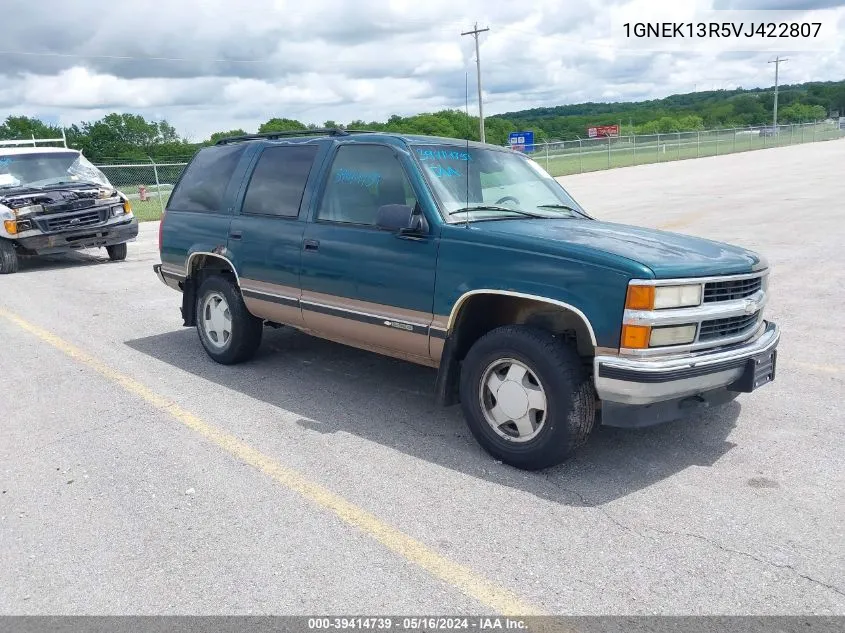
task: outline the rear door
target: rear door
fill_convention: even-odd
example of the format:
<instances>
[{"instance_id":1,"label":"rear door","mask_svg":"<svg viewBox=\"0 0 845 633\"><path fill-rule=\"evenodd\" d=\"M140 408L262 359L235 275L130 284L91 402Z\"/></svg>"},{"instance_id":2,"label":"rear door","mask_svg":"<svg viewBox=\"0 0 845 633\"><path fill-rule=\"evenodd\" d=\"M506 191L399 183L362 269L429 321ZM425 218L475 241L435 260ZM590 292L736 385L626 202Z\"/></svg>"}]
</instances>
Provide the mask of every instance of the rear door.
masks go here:
<instances>
[{"instance_id":1,"label":"rear door","mask_svg":"<svg viewBox=\"0 0 845 633\"><path fill-rule=\"evenodd\" d=\"M324 337L421 362L430 361L429 342L438 240L433 230L424 236L405 236L376 228L376 218L379 206L397 203L414 207L421 198L408 175L410 160L390 146L354 142L339 146L331 160L320 198L316 202L313 220L306 225L302 256L302 308L305 326Z\"/></svg>"},{"instance_id":2,"label":"rear door","mask_svg":"<svg viewBox=\"0 0 845 633\"><path fill-rule=\"evenodd\" d=\"M314 163L320 149L318 144L292 143L266 146L260 153L242 195L239 213L233 217L229 231L228 248L236 263L242 293L249 311L259 317L284 324L299 325L303 323L299 302L300 294L300 272L303 233L305 225L304 218L300 218L300 211Z\"/></svg>"}]
</instances>

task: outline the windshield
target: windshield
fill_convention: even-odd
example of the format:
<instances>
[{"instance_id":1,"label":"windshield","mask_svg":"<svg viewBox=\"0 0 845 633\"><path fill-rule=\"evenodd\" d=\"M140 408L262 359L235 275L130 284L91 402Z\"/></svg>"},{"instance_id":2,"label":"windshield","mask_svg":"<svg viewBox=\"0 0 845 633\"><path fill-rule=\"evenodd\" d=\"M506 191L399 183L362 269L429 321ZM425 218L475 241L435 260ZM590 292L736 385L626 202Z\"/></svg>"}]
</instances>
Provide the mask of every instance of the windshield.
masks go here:
<instances>
[{"instance_id":1,"label":"windshield","mask_svg":"<svg viewBox=\"0 0 845 633\"><path fill-rule=\"evenodd\" d=\"M549 218L572 217L579 218L588 217L584 211L553 177L535 162L517 153L472 147L468 149L453 145L421 145L414 147L416 157L420 161L425 175L442 205L448 222L461 223L467 221L521 217L544 217Z\"/></svg>"},{"instance_id":2,"label":"windshield","mask_svg":"<svg viewBox=\"0 0 845 633\"><path fill-rule=\"evenodd\" d=\"M0 188L42 187L57 184L80 184L89 183L108 187L112 186L103 173L78 152L74 151L65 152L36 152L0 156Z\"/></svg>"}]
</instances>

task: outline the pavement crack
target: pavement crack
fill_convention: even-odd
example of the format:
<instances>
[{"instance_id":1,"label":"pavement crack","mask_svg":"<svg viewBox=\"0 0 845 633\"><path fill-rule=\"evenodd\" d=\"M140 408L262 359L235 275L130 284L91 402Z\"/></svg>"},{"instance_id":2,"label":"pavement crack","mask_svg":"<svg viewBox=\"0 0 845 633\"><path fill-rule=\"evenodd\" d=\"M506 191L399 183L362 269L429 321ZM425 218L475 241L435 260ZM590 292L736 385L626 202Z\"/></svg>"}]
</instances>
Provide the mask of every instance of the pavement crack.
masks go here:
<instances>
[{"instance_id":1,"label":"pavement crack","mask_svg":"<svg viewBox=\"0 0 845 633\"><path fill-rule=\"evenodd\" d=\"M809 582L825 588L845 597L845 592L833 585L812 577L797 570L794 565L786 563L779 563L764 559L751 553L725 546L711 539L699 534L688 532L678 532L650 527L648 529L663 535L694 538L722 551L742 556L763 564L779 569L785 569L790 571Z\"/></svg>"},{"instance_id":2,"label":"pavement crack","mask_svg":"<svg viewBox=\"0 0 845 633\"><path fill-rule=\"evenodd\" d=\"M642 537L643 535L635 531L634 529L615 518L612 514L599 504L592 501L587 497L576 490L564 486L551 477L553 475L546 475L545 478L552 486L565 493L576 497L581 503L585 507L591 508L597 511L623 531L635 534Z\"/></svg>"},{"instance_id":3,"label":"pavement crack","mask_svg":"<svg viewBox=\"0 0 845 633\"><path fill-rule=\"evenodd\" d=\"M110 422L110 423L63 435L55 439L24 451L23 454L33 454L53 445L62 443L68 440L76 438L87 434L96 433L110 428L122 423L123 422Z\"/></svg>"},{"instance_id":4,"label":"pavement crack","mask_svg":"<svg viewBox=\"0 0 845 633\"><path fill-rule=\"evenodd\" d=\"M751 553L725 546L718 542L696 533L665 530L647 526L648 530L667 536L684 537L693 538L703 542L724 552L739 555L775 568L788 570L805 580L809 582L834 592L841 596L845 596L844 592L834 585L817 579L796 569L794 565L786 563L778 563L764 559ZM564 486L547 474L546 481L557 489L576 498L585 506L596 510L613 524L622 530L640 537L655 540L652 536L643 533L621 522L602 506L593 502L579 491Z\"/></svg>"}]
</instances>

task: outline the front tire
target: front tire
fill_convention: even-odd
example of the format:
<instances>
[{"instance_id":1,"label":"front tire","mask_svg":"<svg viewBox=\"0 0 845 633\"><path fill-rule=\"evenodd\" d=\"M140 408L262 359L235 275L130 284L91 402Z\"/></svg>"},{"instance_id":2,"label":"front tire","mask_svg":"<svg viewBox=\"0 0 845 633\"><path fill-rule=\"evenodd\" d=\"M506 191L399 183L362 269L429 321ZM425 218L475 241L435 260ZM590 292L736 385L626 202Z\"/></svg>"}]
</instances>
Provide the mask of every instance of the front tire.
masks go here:
<instances>
[{"instance_id":1,"label":"front tire","mask_svg":"<svg viewBox=\"0 0 845 633\"><path fill-rule=\"evenodd\" d=\"M521 469L534 470L550 467L564 461L585 442L595 422L595 395L590 377L575 349L545 330L521 326L504 326L489 332L475 343L464 360L461 372L461 402L464 415L471 432L484 449L503 462Z\"/></svg>"},{"instance_id":2,"label":"front tire","mask_svg":"<svg viewBox=\"0 0 845 633\"><path fill-rule=\"evenodd\" d=\"M126 259L128 250L127 243L123 243L119 244L106 246L107 253L111 261L122 261Z\"/></svg>"},{"instance_id":3,"label":"front tire","mask_svg":"<svg viewBox=\"0 0 845 633\"><path fill-rule=\"evenodd\" d=\"M263 328L263 321L248 312L239 289L233 282L223 276L211 276L203 281L197 294L196 317L196 325L201 343L211 358L221 364L234 364L243 362L253 357L261 343Z\"/></svg>"},{"instance_id":4,"label":"front tire","mask_svg":"<svg viewBox=\"0 0 845 633\"><path fill-rule=\"evenodd\" d=\"M0 274L11 274L18 271L18 257L14 243L8 240L0 238Z\"/></svg>"}]
</instances>

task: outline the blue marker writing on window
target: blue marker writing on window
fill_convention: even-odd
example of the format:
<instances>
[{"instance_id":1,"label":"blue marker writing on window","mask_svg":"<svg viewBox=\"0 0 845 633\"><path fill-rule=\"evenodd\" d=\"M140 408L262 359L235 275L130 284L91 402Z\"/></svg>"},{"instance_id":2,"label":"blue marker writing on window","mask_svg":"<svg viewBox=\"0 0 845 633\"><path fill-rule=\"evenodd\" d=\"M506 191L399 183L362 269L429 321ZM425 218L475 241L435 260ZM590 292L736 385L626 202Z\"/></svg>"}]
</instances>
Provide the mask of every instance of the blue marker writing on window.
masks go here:
<instances>
[{"instance_id":1,"label":"blue marker writing on window","mask_svg":"<svg viewBox=\"0 0 845 633\"><path fill-rule=\"evenodd\" d=\"M442 150L418 149L417 152L421 161L446 160L452 160L468 162L472 160L471 156L467 151L451 150Z\"/></svg>"},{"instance_id":2,"label":"blue marker writing on window","mask_svg":"<svg viewBox=\"0 0 845 633\"><path fill-rule=\"evenodd\" d=\"M381 175L375 172L362 172L341 168L335 174L334 182L348 184L358 184L366 187L370 187L379 183L381 179Z\"/></svg>"},{"instance_id":3,"label":"blue marker writing on window","mask_svg":"<svg viewBox=\"0 0 845 633\"><path fill-rule=\"evenodd\" d=\"M436 164L434 165L429 165L429 168L435 176L440 178L459 177L463 175L460 172L454 168L450 166L444 166Z\"/></svg>"}]
</instances>

